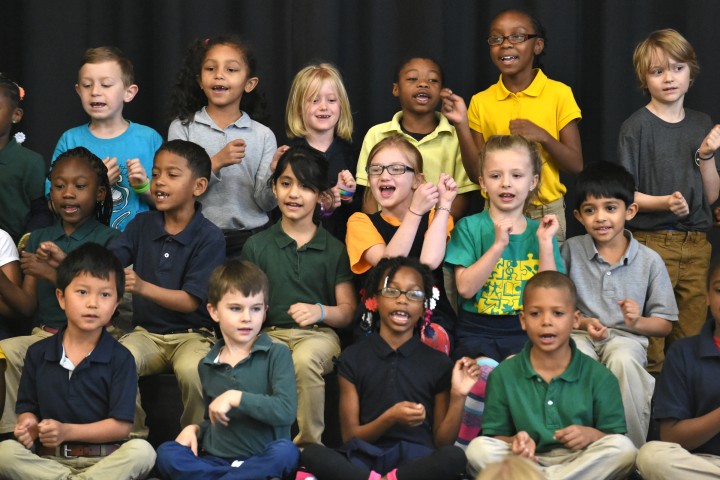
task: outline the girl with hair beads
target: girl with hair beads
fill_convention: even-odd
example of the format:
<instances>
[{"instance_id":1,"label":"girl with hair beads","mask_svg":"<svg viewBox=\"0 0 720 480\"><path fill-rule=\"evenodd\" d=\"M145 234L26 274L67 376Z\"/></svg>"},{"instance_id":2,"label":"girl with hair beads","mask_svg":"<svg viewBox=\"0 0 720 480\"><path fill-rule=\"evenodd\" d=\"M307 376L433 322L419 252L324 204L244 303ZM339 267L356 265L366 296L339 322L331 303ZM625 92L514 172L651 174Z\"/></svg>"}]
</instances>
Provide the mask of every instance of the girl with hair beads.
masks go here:
<instances>
[{"instance_id":1,"label":"girl with hair beads","mask_svg":"<svg viewBox=\"0 0 720 480\"><path fill-rule=\"evenodd\" d=\"M239 255L246 240L253 234L265 229L269 221L268 212L277 205L268 181L273 169L272 165L277 146L275 137L271 130L250 117L261 117L263 101L255 90L258 83L256 59L248 45L235 36L222 36L217 38L197 40L188 51L174 87L171 102L172 115L178 117L170 124L168 140L179 139L192 141L205 148L212 160L212 176L206 193L200 197L204 215L224 231L226 242L226 253L229 258Z\"/></svg>"},{"instance_id":2,"label":"girl with hair beads","mask_svg":"<svg viewBox=\"0 0 720 480\"><path fill-rule=\"evenodd\" d=\"M485 383L489 371L500 361L519 352L527 342L527 336L521 327L518 314L522 308L521 297L525 282L540 270L565 270L555 235L559 227L557 216L548 214L539 222L526 217L523 212L536 192L540 183L541 161L538 145L519 135L489 137L481 157L480 184L488 200L489 208L478 214L461 219L454 230L447 248L446 263L454 268L456 284L460 298L456 336L455 356L468 356L477 359L484 371L480 380L470 395L459 442L464 445L475 437L480 429L480 420L474 417L481 415Z\"/></svg>"},{"instance_id":3,"label":"girl with hair beads","mask_svg":"<svg viewBox=\"0 0 720 480\"><path fill-rule=\"evenodd\" d=\"M455 125L460 143L463 163L470 178L476 181L481 174L478 165L479 153L488 139L494 135L521 135L541 145L543 182L537 194L526 209L526 214L537 221L547 214L555 214L559 221L558 239L561 243L565 239L566 227L564 196L567 189L560 181L560 172L577 173L582 170L583 164L580 135L577 124L581 117L581 113L570 88L562 83L549 79L542 71L539 59L544 53L546 36L544 28L538 19L521 10L511 9L499 13L491 23L487 40L492 61L500 71L499 81L487 89L473 96L467 110L462 98L446 89L442 92L443 102L442 112Z\"/></svg>"},{"instance_id":4,"label":"girl with hair beads","mask_svg":"<svg viewBox=\"0 0 720 480\"><path fill-rule=\"evenodd\" d=\"M23 286L14 293L23 316L30 317L34 314L35 326L29 336L16 337L0 341L0 346L7 358L7 368L5 374L7 388L5 406L0 427L0 433L11 432L16 421L15 410L16 397L25 355L29 346L65 328L67 321L64 311L60 308L55 294L56 266L62 259L57 256L58 249L66 254L84 243L91 242L106 246L121 232L109 227L113 204L107 169L102 160L83 147L77 147L61 154L54 163L48 176L50 183L50 205L58 220L55 225L33 231L21 256L21 264L24 274ZM52 250L53 260L48 256Z\"/></svg>"},{"instance_id":5,"label":"girl with hair beads","mask_svg":"<svg viewBox=\"0 0 720 480\"><path fill-rule=\"evenodd\" d=\"M319 198L331 188L327 173L327 162L320 152L311 147L290 147L280 158L272 177L272 186L282 218L268 229L251 237L245 245L241 257L256 264L267 274L270 284L270 301L264 331L275 341L284 343L290 348L294 364L298 390L298 410L297 419L299 432L293 441L299 446L320 442L324 427L325 375L333 370L333 358L340 354L340 341L333 328L344 328L350 324L356 304L348 258L344 245L319 225L320 215Z\"/></svg>"},{"instance_id":6,"label":"girl with hair beads","mask_svg":"<svg viewBox=\"0 0 720 480\"><path fill-rule=\"evenodd\" d=\"M301 462L318 480L342 478L351 480L407 478L417 480L429 479L438 480L458 478L465 470L466 460L462 450L452 445L457 433L465 397L477 378L479 367L469 358L461 358L455 364L446 356L421 343L415 331L429 306L434 279L429 269L415 258L397 257L381 260L368 276L366 286L379 327L367 340L348 347L340 356L338 363L340 394L340 417L342 437L346 443L335 452L321 445L309 445L301 453Z\"/></svg>"},{"instance_id":7,"label":"girl with hair beads","mask_svg":"<svg viewBox=\"0 0 720 480\"><path fill-rule=\"evenodd\" d=\"M291 87L286 108L286 132L291 146L304 145L312 147L323 153L328 161L328 180L333 184L338 183L332 189L332 203L324 210L322 225L339 240L344 241L347 221L351 214L361 209L362 191L355 195L356 184L352 174L357 168L357 153L351 144L353 121L348 96L339 71L333 65L326 63L307 65L296 74Z\"/></svg>"},{"instance_id":8,"label":"girl with hair beads","mask_svg":"<svg viewBox=\"0 0 720 480\"><path fill-rule=\"evenodd\" d=\"M371 194L383 211L370 214L359 212L350 217L346 242L352 271L356 274L364 274L385 257L408 256L417 258L433 270L436 285L443 287L442 265L447 241L453 226L450 210L458 191L457 184L449 175L441 173L437 185L425 181L423 174L423 159L418 149L400 135L384 138L373 147L369 155L366 170ZM432 319L443 328L436 331L441 338L428 339L436 343L440 342L442 352L449 353L449 340L446 334L452 331L456 317L443 288L440 288L438 309ZM370 334L369 326L361 321L355 333ZM356 317L362 316L362 306Z\"/></svg>"},{"instance_id":9,"label":"girl with hair beads","mask_svg":"<svg viewBox=\"0 0 720 480\"><path fill-rule=\"evenodd\" d=\"M0 203L3 207L0 211L0 228L8 233L16 244L24 234L33 229L47 225L51 222L44 193L44 185L46 168L43 158L38 154L22 146L26 136L21 132L15 132L16 126L23 118L23 110L20 105L25 96L25 91L14 81L0 73Z\"/></svg>"}]
</instances>

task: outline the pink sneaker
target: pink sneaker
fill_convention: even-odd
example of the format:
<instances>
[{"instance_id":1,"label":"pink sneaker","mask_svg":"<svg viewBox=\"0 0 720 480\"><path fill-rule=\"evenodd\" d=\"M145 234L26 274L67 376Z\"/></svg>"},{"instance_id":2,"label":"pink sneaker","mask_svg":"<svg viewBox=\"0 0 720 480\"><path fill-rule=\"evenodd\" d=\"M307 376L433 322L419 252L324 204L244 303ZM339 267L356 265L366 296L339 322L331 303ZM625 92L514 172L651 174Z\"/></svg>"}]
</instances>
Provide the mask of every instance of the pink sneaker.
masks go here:
<instances>
[{"instance_id":1,"label":"pink sneaker","mask_svg":"<svg viewBox=\"0 0 720 480\"><path fill-rule=\"evenodd\" d=\"M302 471L298 471L296 475L295 480L317 480L315 476L308 472Z\"/></svg>"}]
</instances>

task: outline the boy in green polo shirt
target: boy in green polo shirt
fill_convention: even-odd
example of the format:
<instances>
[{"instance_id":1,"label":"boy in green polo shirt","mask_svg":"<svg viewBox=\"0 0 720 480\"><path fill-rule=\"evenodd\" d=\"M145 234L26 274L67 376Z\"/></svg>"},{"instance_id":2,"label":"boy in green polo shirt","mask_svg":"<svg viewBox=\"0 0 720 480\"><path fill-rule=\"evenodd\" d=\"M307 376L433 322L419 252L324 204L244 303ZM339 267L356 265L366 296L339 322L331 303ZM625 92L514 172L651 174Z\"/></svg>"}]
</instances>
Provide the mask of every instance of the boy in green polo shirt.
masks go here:
<instances>
[{"instance_id":1,"label":"boy in green polo shirt","mask_svg":"<svg viewBox=\"0 0 720 480\"><path fill-rule=\"evenodd\" d=\"M501 363L488 378L483 429L483 436L472 441L466 450L469 472L476 476L486 465L501 461L510 454L529 458L537 462L547 477L568 479L601 478L605 479L624 478L633 468L636 452L634 445L624 434L626 430L623 406L617 379L606 367L578 351L570 335L578 323L577 294L574 283L566 276L553 270L539 273L527 282L523 295L524 308L520 315L521 324L530 340L519 354Z\"/></svg>"}]
</instances>

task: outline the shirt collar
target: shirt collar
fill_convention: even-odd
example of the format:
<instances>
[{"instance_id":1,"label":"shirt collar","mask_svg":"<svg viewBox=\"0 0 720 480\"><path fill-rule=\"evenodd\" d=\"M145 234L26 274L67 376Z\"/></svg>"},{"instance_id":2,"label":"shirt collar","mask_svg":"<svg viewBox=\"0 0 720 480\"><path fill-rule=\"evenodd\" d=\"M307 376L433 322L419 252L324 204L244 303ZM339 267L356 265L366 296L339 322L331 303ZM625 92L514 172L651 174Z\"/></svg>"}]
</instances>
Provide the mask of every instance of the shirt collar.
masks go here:
<instances>
[{"instance_id":1,"label":"shirt collar","mask_svg":"<svg viewBox=\"0 0 720 480\"><path fill-rule=\"evenodd\" d=\"M408 341L395 350L381 337L379 333L373 332L368 339L371 343L374 350L379 358L386 358L391 356L396 353L404 357L410 357L422 344L417 335L413 335Z\"/></svg>"},{"instance_id":2,"label":"shirt collar","mask_svg":"<svg viewBox=\"0 0 720 480\"><path fill-rule=\"evenodd\" d=\"M716 346L713 339L715 328L715 318L709 317L704 324L701 330L699 341L699 353L700 357L720 357L720 352Z\"/></svg>"},{"instance_id":3,"label":"shirt collar","mask_svg":"<svg viewBox=\"0 0 720 480\"><path fill-rule=\"evenodd\" d=\"M387 134L402 134L404 133L401 126L401 119L404 112L400 111L395 114L390 122L384 126L382 133ZM434 112L438 121L438 125L435 130L434 133L438 134L442 132L447 132L452 133L454 129L445 116L438 112ZM431 133L426 136L433 135Z\"/></svg>"},{"instance_id":4,"label":"shirt collar","mask_svg":"<svg viewBox=\"0 0 720 480\"><path fill-rule=\"evenodd\" d=\"M202 204L196 200L194 204L195 211L188 225L178 234L172 235L167 232L164 227L164 216L162 212L155 211L150 214L153 215L151 225L152 230L147 235L154 240L162 239L167 237L171 237L180 244L187 245L191 243L197 236L202 226L204 217L202 214Z\"/></svg>"},{"instance_id":5,"label":"shirt collar","mask_svg":"<svg viewBox=\"0 0 720 480\"><path fill-rule=\"evenodd\" d=\"M195 122L206 125L216 130L223 131L223 129L219 127L209 115L207 112L207 107L204 107L194 115L193 120ZM251 126L251 120L248 114L242 111L242 114L238 120L227 127L234 126L238 128L246 128Z\"/></svg>"},{"instance_id":6,"label":"shirt collar","mask_svg":"<svg viewBox=\"0 0 720 480\"><path fill-rule=\"evenodd\" d=\"M625 229L623 234L629 241L627 248L620 260L619 263L623 265L628 265L633 261L637 254L639 247L639 243L633 238L632 234L629 230ZM597 258L605 261L600 255L590 234L587 234L581 237L581 241L587 258L591 261Z\"/></svg>"},{"instance_id":7,"label":"shirt collar","mask_svg":"<svg viewBox=\"0 0 720 480\"><path fill-rule=\"evenodd\" d=\"M255 354L257 352L264 352L268 351L272 345L272 341L268 335L264 333L260 333L251 348L248 358ZM215 359L219 356L221 349L225 346L225 342L223 338L220 338L207 355L203 358L202 363L208 365L219 365L219 363L215 363Z\"/></svg>"},{"instance_id":8,"label":"shirt collar","mask_svg":"<svg viewBox=\"0 0 720 480\"><path fill-rule=\"evenodd\" d=\"M538 97L544 89L548 79L547 77L541 69L533 69L537 72L531 84L524 90L517 94L521 93L527 96ZM502 80L502 75L501 73L497 85L498 85L497 96L497 100L503 100L514 94L506 88Z\"/></svg>"},{"instance_id":9,"label":"shirt collar","mask_svg":"<svg viewBox=\"0 0 720 480\"><path fill-rule=\"evenodd\" d=\"M109 363L111 359L113 346L112 343L114 338L102 327L100 338L97 344L91 353L86 357L89 361L97 363ZM59 363L63 354L63 338L66 328L64 328L53 335L53 348L46 349L45 354L45 359L49 362Z\"/></svg>"},{"instance_id":10,"label":"shirt collar","mask_svg":"<svg viewBox=\"0 0 720 480\"><path fill-rule=\"evenodd\" d=\"M103 225L94 218L90 218L79 226L68 236L65 232L62 224L62 220L58 220L52 227L51 234L51 239L55 241L59 240L65 237L70 238L79 242L85 239L86 237L94 232L98 225Z\"/></svg>"},{"instance_id":11,"label":"shirt collar","mask_svg":"<svg viewBox=\"0 0 720 480\"><path fill-rule=\"evenodd\" d=\"M312 239L298 250L301 251L309 249L320 250L326 250L328 239L328 232L320 225L318 225L316 233ZM293 238L286 234L282 228L281 221L278 221L269 229L274 237L277 245L282 249L292 245L298 245Z\"/></svg>"},{"instance_id":12,"label":"shirt collar","mask_svg":"<svg viewBox=\"0 0 720 480\"><path fill-rule=\"evenodd\" d=\"M560 375L552 379L562 380L566 382L574 382L578 380L580 376L581 370L580 362L581 362L580 356L582 353L578 351L575 343L573 339L569 337L569 343L571 350L571 360L565 371ZM519 354L524 377L530 379L543 378L533 369L530 359L530 351L532 347L532 342L528 340L523 349Z\"/></svg>"}]
</instances>

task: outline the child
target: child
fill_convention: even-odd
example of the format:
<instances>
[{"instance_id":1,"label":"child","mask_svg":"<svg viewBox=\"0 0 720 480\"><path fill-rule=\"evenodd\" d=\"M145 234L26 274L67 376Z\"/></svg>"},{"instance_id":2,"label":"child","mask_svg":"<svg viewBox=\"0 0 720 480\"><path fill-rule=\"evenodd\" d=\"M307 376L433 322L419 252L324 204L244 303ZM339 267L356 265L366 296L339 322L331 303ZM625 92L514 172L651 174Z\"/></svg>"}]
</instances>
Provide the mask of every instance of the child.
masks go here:
<instances>
[{"instance_id":1,"label":"child","mask_svg":"<svg viewBox=\"0 0 720 480\"><path fill-rule=\"evenodd\" d=\"M622 434L626 431L622 403L617 380L607 368L580 352L571 338L572 329L577 327L580 314L576 307L577 294L573 282L562 273L548 271L538 273L527 282L523 294L523 311L519 314L524 329L530 340L519 354L501 363L489 376L482 436L472 441L467 449L468 471L474 476L488 465L512 454L529 458L539 463L548 478L577 479L597 478L606 479L624 478L633 468L636 450L631 441Z\"/></svg>"},{"instance_id":2,"label":"child","mask_svg":"<svg viewBox=\"0 0 720 480\"><path fill-rule=\"evenodd\" d=\"M479 368L469 357L458 360L455 365L444 355L421 343L414 331L428 308L434 279L429 269L414 258L397 257L381 260L368 276L366 289L374 302L379 320L379 333L374 333L365 341L346 348L338 362L340 389L340 417L342 436L346 443L336 452L319 445L305 447L300 462L320 480L341 478L353 480L410 478L416 480L430 479L434 480L455 479L463 472L466 461L461 449L451 445L456 436L465 397L476 380Z\"/></svg>"},{"instance_id":3,"label":"child","mask_svg":"<svg viewBox=\"0 0 720 480\"><path fill-rule=\"evenodd\" d=\"M545 31L538 19L523 11L512 9L499 13L491 23L488 39L491 59L500 71L499 82L474 96L467 110L462 98L448 90L442 91L443 103L442 111L455 126L462 151L462 160L469 177L474 181L482 174L477 159L484 145L491 136L508 134L521 135L541 145L543 182L536 196L525 211L531 219L541 219L547 214L554 214L561 224L557 234L559 242L565 241L566 222L563 196L567 190L560 180L560 171L576 173L582 170L583 163L580 136L577 124L581 117L581 112L568 86L548 78L541 69L538 58L544 53Z\"/></svg>"},{"instance_id":4,"label":"child","mask_svg":"<svg viewBox=\"0 0 720 480\"><path fill-rule=\"evenodd\" d=\"M201 478L210 480L230 477L237 479L284 478L296 469L299 451L290 440L290 428L295 419L297 407L297 394L291 354L286 346L272 341L268 335L260 333L268 306L268 279L261 269L249 262L230 260L213 271L209 281L208 308L210 314L221 330L222 338L201 362L199 368L206 405L205 421L199 425L190 425L182 431L175 441L167 442L158 448L158 470L164 477L175 480ZM234 464L238 461L242 464L237 469ZM198 448L200 439L202 448Z\"/></svg>"},{"instance_id":5,"label":"child","mask_svg":"<svg viewBox=\"0 0 720 480\"><path fill-rule=\"evenodd\" d=\"M366 173L372 196L383 211L370 214L359 212L350 217L348 224L347 246L352 271L356 274L365 274L383 258L398 256L410 256L418 259L432 269L436 285L443 286L442 265L447 241L454 224L450 212L458 191L456 182L448 175L442 172L437 185L425 181L423 174L424 162L419 150L401 135L394 135L383 139L373 147L368 158ZM445 293L445 288L441 288L438 308L433 315L433 321L439 324L448 332L452 332L456 318ZM371 333L368 325L362 321L359 330L366 335Z\"/></svg>"},{"instance_id":6,"label":"child","mask_svg":"<svg viewBox=\"0 0 720 480\"><path fill-rule=\"evenodd\" d=\"M11 432L17 419L14 414L17 391L26 353L30 345L57 332L67 324L67 319L54 294L56 287L56 272L46 255L49 250L56 250L64 255L85 243L92 242L105 246L120 233L108 226L112 207L112 200L106 167L101 159L83 147L76 147L60 155L53 165L48 176L51 184L50 199L51 207L60 220L55 225L37 230L32 233L21 256L21 264L25 274L22 289L13 288L13 292L18 312L27 317L35 316L31 335L0 340L0 347L8 358L5 376L7 387L5 407L0 426L0 432Z\"/></svg>"},{"instance_id":7,"label":"child","mask_svg":"<svg viewBox=\"0 0 720 480\"><path fill-rule=\"evenodd\" d=\"M20 131L12 137L16 124L23 119L23 109L19 106L26 93L17 83L0 73L0 112L4 112L0 116L0 203L3 207L0 211L0 228L8 233L16 244L25 233L51 223L44 194L44 184L46 167L42 156L22 146L25 136Z\"/></svg>"},{"instance_id":8,"label":"child","mask_svg":"<svg viewBox=\"0 0 720 480\"><path fill-rule=\"evenodd\" d=\"M345 241L346 226L349 216L360 210L363 192L357 191L352 173L356 171L357 163L357 152L350 143L353 129L353 121L348 96L339 71L331 64L322 63L309 65L298 72L293 81L286 106L286 133L292 146L303 145L310 146L324 153L328 161L328 180L333 184L338 183L332 190L334 199L340 200L339 208L323 212L322 226L341 241Z\"/></svg>"},{"instance_id":9,"label":"child","mask_svg":"<svg viewBox=\"0 0 720 480\"><path fill-rule=\"evenodd\" d=\"M356 178L359 185L369 186L366 168L370 151L383 138L394 135L401 135L420 151L425 161L424 173L428 181L437 184L442 173L448 173L458 184L458 195L452 207L452 216L457 220L464 215L469 205L469 192L477 190L477 186L469 179L462 164L460 147L455 129L442 114L436 111L439 102L443 79L442 67L435 60L424 57L413 57L401 62L396 70L392 93L400 102L401 111L395 114L390 122L376 125L369 130L365 136L358 161ZM373 213L378 210L373 198L366 191L363 212Z\"/></svg>"},{"instance_id":10,"label":"child","mask_svg":"<svg viewBox=\"0 0 720 480\"><path fill-rule=\"evenodd\" d=\"M720 428L716 419L720 411L720 386L716 380L720 374L720 294L720 264L716 261L710 269L707 285L707 302L711 313L699 335L678 340L670 348L655 391L653 416L659 423L659 442L649 442L639 450L637 460L637 466L643 477L650 480L671 479L707 479L720 477Z\"/></svg>"},{"instance_id":11,"label":"child","mask_svg":"<svg viewBox=\"0 0 720 480\"><path fill-rule=\"evenodd\" d=\"M171 101L173 115L177 117L170 125L168 139L190 140L202 146L212 158L212 174L206 194L200 198L206 217L224 231L228 257L238 256L248 236L267 228L269 219L268 212L277 205L268 181L272 171L273 158L277 148L275 137L271 130L250 117L260 113L261 100L255 89L259 81L256 75L256 59L249 47L234 35L196 41L188 51L174 88Z\"/></svg>"},{"instance_id":12,"label":"child","mask_svg":"<svg viewBox=\"0 0 720 480\"><path fill-rule=\"evenodd\" d=\"M105 330L123 294L124 276L118 260L101 245L86 243L68 254L57 270L57 299L67 316L67 326L56 335L38 342L29 348L18 394L17 408L18 420L14 430L15 439L0 443L0 477L5 478L55 479L60 478L109 478L118 479L145 478L154 465L155 453L151 445L140 438L124 442L131 430L133 419L133 404L137 387L137 378L131 354Z\"/></svg>"},{"instance_id":13,"label":"child","mask_svg":"<svg viewBox=\"0 0 720 480\"><path fill-rule=\"evenodd\" d=\"M19 315L18 311L22 308L24 294L22 290L22 276L20 267L18 251L11 237L7 232L0 230L0 340L29 333L28 329L18 319Z\"/></svg>"},{"instance_id":14,"label":"child","mask_svg":"<svg viewBox=\"0 0 720 480\"><path fill-rule=\"evenodd\" d=\"M211 271L225 260L224 238L221 231L202 215L202 206L196 201L206 190L210 175L210 158L202 147L184 140L173 140L162 145L156 154L152 170L151 193L154 199L156 210L139 214L110 246L123 266L134 265L134 269L125 268L127 290L133 294L133 331L121 338L121 343L131 351L135 359L139 376L145 376L174 371L181 391L184 408L180 421L182 427L202 421L204 408L200 380L197 369L198 363L207 354L215 340L213 326L206 307L207 284ZM137 398L136 433L143 434L145 415Z\"/></svg>"},{"instance_id":15,"label":"child","mask_svg":"<svg viewBox=\"0 0 720 480\"><path fill-rule=\"evenodd\" d=\"M481 213L462 219L453 231L447 250L445 261L454 268L456 283L461 300L456 331L457 338L455 356L488 357L499 361L521 350L527 339L518 319L518 313L522 309L521 294L525 282L539 271L564 269L555 237L559 224L556 215L546 215L540 223L522 215L527 202L534 194L540 182L540 155L536 144L518 135L489 137L482 154L480 184L488 198L489 208Z\"/></svg>"},{"instance_id":16,"label":"child","mask_svg":"<svg viewBox=\"0 0 720 480\"><path fill-rule=\"evenodd\" d=\"M713 126L709 116L683 107L684 97L699 71L694 48L677 31L667 29L654 32L636 47L633 62L640 85L650 96L650 102L627 119L621 127L618 146L618 162L628 169L635 179L636 190L635 199L640 213L628 224L636 240L656 251L663 259L670 275L679 311L679 317L667 339L656 337L651 339L648 351L648 370L655 374L661 370L665 351L675 339L699 333L706 314L704 285L712 247L705 237L712 224L710 206L718 197L720 181L714 159L715 151L720 145L720 125Z\"/></svg>"},{"instance_id":17,"label":"child","mask_svg":"<svg viewBox=\"0 0 720 480\"><path fill-rule=\"evenodd\" d=\"M632 175L620 166L606 162L597 162L586 167L576 180L577 205L573 213L589 234L571 238L561 247L569 277L575 282L579 295L578 306L580 310L579 330L573 332L572 337L580 351L606 365L619 379L629 437L638 449L645 443L650 419L650 405L656 380L646 372L648 336L666 336L677 319L677 310L668 273L662 260L656 252L638 243L623 226L637 213L637 205L634 201L634 181Z\"/></svg>"},{"instance_id":18,"label":"child","mask_svg":"<svg viewBox=\"0 0 720 480\"><path fill-rule=\"evenodd\" d=\"M123 117L124 104L132 101L138 92L138 86L134 84L134 74L132 62L117 47L103 46L88 49L83 57L75 88L81 100L83 108L90 118L90 122L68 130L60 137L53 156L53 160L64 152L77 146L84 146L101 158L107 167L109 181L112 188L112 207L111 226L122 231L137 214L148 210L153 201L149 193L149 182L148 175L155 152L162 143L162 137L152 128L131 122Z\"/></svg>"},{"instance_id":19,"label":"child","mask_svg":"<svg viewBox=\"0 0 720 480\"><path fill-rule=\"evenodd\" d=\"M333 368L332 359L340 354L340 341L333 328L344 328L350 324L356 304L348 258L344 245L332 236L320 225L318 200L321 194L330 189L327 173L327 161L317 150L307 147L291 147L280 158L272 177L272 185L282 217L280 221L265 231L250 238L242 253L242 258L253 262L266 272L270 280L270 297L273 301L269 306L266 326L263 331L274 340L288 345L292 353L298 389L298 410L297 417L299 432L294 441L298 446L321 442L324 425L325 386L323 376L331 372Z\"/></svg>"}]
</instances>

